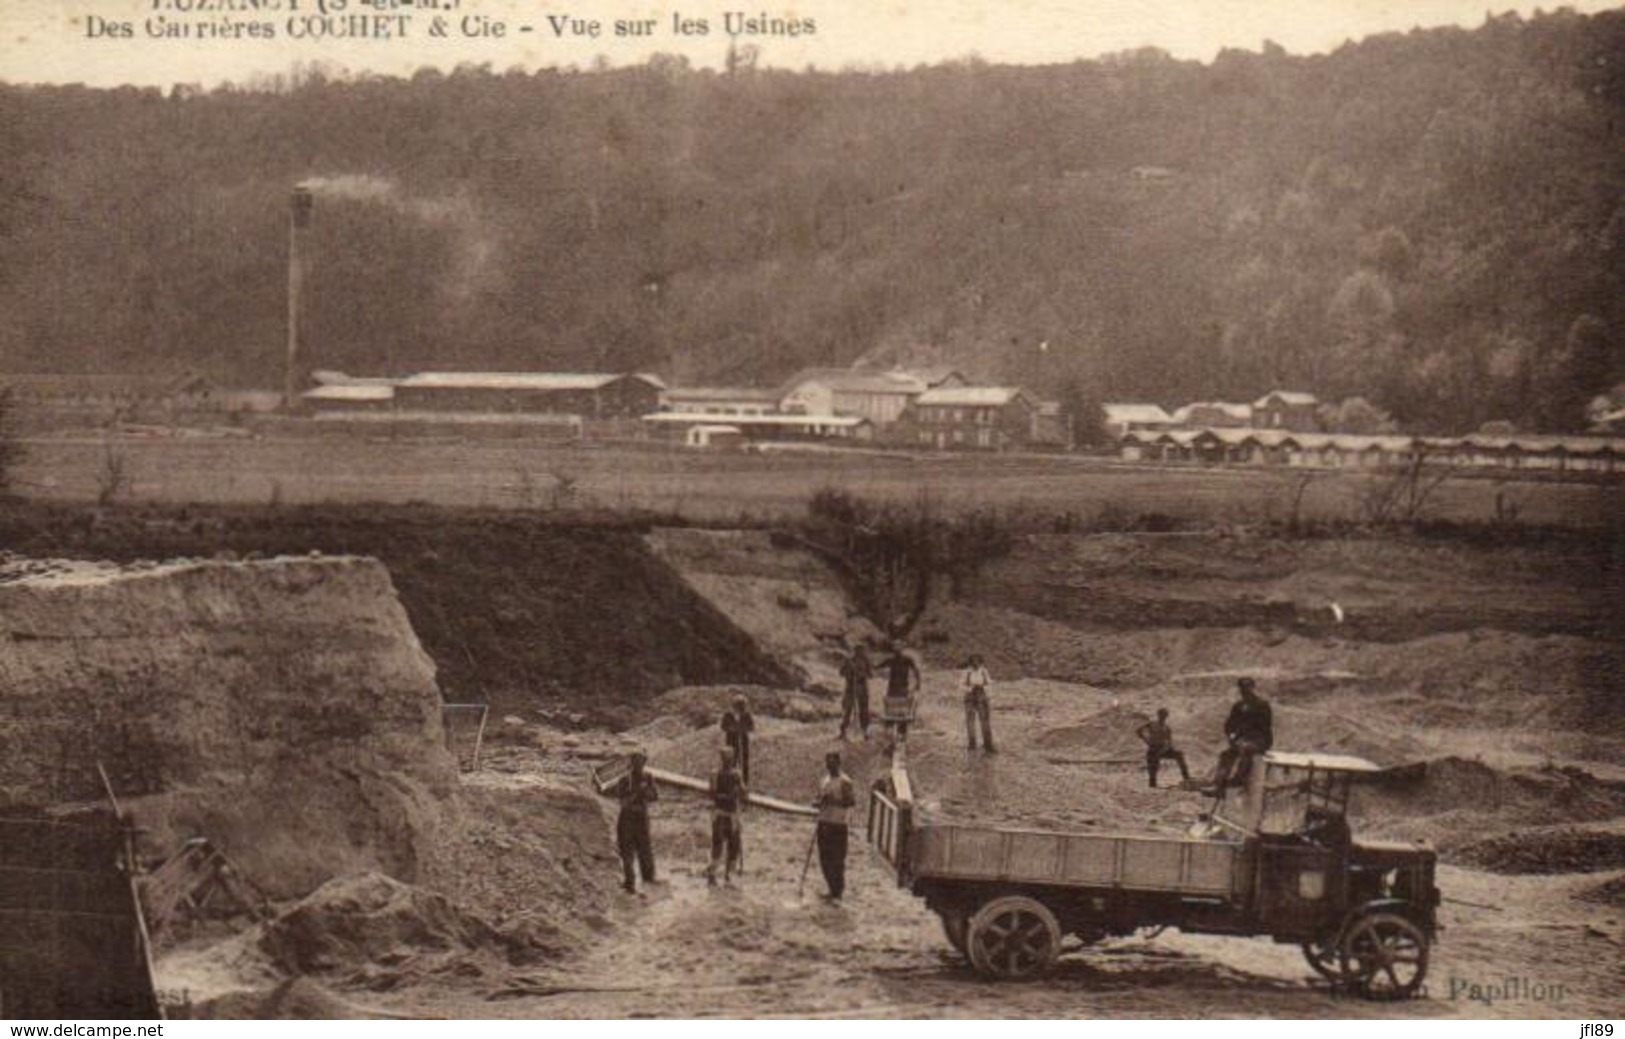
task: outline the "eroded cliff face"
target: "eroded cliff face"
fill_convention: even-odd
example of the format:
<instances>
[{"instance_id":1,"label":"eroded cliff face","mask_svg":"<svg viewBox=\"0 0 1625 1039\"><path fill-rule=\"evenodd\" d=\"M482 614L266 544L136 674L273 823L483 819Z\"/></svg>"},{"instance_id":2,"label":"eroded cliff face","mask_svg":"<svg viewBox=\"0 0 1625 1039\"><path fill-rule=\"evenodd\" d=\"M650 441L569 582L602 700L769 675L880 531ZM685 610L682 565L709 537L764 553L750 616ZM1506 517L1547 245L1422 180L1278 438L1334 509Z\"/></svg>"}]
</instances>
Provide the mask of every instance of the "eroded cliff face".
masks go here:
<instances>
[{"instance_id":1,"label":"eroded cliff face","mask_svg":"<svg viewBox=\"0 0 1625 1039\"><path fill-rule=\"evenodd\" d=\"M0 573L0 703L0 805L91 800L104 796L97 763L142 828L145 851L163 856L194 834L211 838L273 895L302 894L334 875L373 868L410 882L429 867L455 784L455 763L445 749L434 665L419 644L383 565L359 558L279 558L252 562L182 562L140 567L10 562Z\"/></svg>"}]
</instances>

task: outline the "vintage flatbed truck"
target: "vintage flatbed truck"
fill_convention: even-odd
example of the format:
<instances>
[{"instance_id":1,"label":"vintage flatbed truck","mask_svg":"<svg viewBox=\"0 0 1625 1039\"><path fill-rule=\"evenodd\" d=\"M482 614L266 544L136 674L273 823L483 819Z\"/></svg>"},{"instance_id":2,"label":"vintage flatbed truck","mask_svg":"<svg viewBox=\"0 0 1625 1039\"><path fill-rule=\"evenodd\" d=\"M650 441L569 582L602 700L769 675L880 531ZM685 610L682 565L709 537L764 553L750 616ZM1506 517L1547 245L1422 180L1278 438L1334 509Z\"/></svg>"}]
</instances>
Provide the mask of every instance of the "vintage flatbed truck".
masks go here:
<instances>
[{"instance_id":1,"label":"vintage flatbed truck","mask_svg":"<svg viewBox=\"0 0 1625 1039\"><path fill-rule=\"evenodd\" d=\"M1425 844L1355 842L1346 821L1350 787L1384 772L1370 761L1342 755L1269 752L1254 761L1243 784L1225 792L1208 820L1187 836L1055 832L952 822L926 813L916 804L902 751L869 794L867 840L894 868L897 880L940 916L947 940L984 976L1014 980L1040 975L1054 962L1066 934L1088 943L1149 928L1238 936L1260 936L1300 945L1311 968L1345 990L1370 999L1406 999L1421 993L1437 925L1436 854Z\"/></svg>"}]
</instances>

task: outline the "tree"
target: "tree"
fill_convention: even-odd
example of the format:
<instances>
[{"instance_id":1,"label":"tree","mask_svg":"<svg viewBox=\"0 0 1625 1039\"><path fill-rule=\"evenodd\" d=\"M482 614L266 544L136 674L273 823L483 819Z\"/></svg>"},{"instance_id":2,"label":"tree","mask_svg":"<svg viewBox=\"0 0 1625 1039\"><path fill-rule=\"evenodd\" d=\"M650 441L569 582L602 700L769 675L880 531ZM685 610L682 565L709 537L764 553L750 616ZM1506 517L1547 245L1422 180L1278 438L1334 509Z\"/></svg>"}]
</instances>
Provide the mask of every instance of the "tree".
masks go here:
<instances>
[{"instance_id":1,"label":"tree","mask_svg":"<svg viewBox=\"0 0 1625 1039\"><path fill-rule=\"evenodd\" d=\"M1068 379L1062 388L1059 397L1063 412L1070 417L1074 441L1077 447L1085 449L1108 446L1111 442L1111 436L1104 423L1103 399L1095 385L1080 379Z\"/></svg>"},{"instance_id":2,"label":"tree","mask_svg":"<svg viewBox=\"0 0 1625 1039\"><path fill-rule=\"evenodd\" d=\"M1428 466L1425 450L1418 450L1407 464L1386 475L1373 476L1363 487L1360 497L1360 505L1367 522L1380 525L1392 522L1414 523L1423 518L1424 511L1433 492L1455 474L1452 466Z\"/></svg>"},{"instance_id":3,"label":"tree","mask_svg":"<svg viewBox=\"0 0 1625 1039\"><path fill-rule=\"evenodd\" d=\"M1318 409L1317 416L1325 431L1336 433L1370 435L1394 433L1397 429L1397 425L1388 413L1359 395L1345 399L1339 405L1325 404Z\"/></svg>"},{"instance_id":4,"label":"tree","mask_svg":"<svg viewBox=\"0 0 1625 1039\"><path fill-rule=\"evenodd\" d=\"M982 564L1007 553L1014 539L1007 525L995 511L972 510L945 516L935 498L923 492L910 504L876 503L854 496L841 489L826 487L813 494L801 530L801 544L829 562L844 581L859 611L888 636L904 637L913 629L945 582L949 593L957 595Z\"/></svg>"},{"instance_id":5,"label":"tree","mask_svg":"<svg viewBox=\"0 0 1625 1039\"><path fill-rule=\"evenodd\" d=\"M1592 314L1582 314L1571 323L1562 346L1546 359L1541 380L1540 415L1542 426L1562 430L1576 430L1584 426L1586 419L1586 405L1597 394L1605 391L1621 374L1622 363L1619 343L1614 340L1606 323Z\"/></svg>"}]
</instances>

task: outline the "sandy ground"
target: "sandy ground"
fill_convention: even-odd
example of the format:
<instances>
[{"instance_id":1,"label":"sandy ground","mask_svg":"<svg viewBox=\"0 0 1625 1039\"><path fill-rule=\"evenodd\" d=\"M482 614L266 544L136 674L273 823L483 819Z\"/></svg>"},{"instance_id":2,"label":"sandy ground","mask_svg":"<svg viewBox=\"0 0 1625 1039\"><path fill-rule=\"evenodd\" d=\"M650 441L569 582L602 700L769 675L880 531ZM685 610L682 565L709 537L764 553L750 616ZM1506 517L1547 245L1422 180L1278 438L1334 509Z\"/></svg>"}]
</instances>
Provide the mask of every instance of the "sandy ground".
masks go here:
<instances>
[{"instance_id":1,"label":"sandy ground","mask_svg":"<svg viewBox=\"0 0 1625 1039\"><path fill-rule=\"evenodd\" d=\"M706 887L705 813L698 798L670 792L658 810L655 836L662 881L639 896L617 895L608 915L615 925L569 965L521 973L476 993L456 988L416 990L373 1004L387 1012L439 1016L568 1017L1205 1017L1577 1017L1617 1013L1624 910L1577 901L1572 895L1615 874L1509 877L1446 866L1439 881L1447 897L1498 907L1445 906L1426 999L1399 1006L1372 1005L1339 997L1310 973L1296 949L1267 941L1176 934L1115 939L1087 949L1071 946L1049 978L1031 984L996 984L978 979L944 941L934 915L894 883L882 860L853 837L847 897L839 908L825 903L817 862L798 892L811 825L803 819L757 811L747 819L745 876L732 887ZM1197 794L1143 790L1143 774L1131 768L1050 765L1033 734L1105 693L1047 683L1006 690L995 717L1005 748L996 757L966 754L951 674L933 673L911 749L928 811L967 816L1019 801L1057 825L1087 827L1092 819L1174 832L1204 806ZM761 763L756 787L786 798L805 796L833 734L831 724L767 721L753 757ZM686 768L710 753L713 733L702 731L650 745L656 764ZM884 761L875 742L847 744L848 768L861 783ZM526 765L511 756L504 767L557 769L539 757ZM1527 979L1524 990L1497 997L1508 978Z\"/></svg>"},{"instance_id":2,"label":"sandy ground","mask_svg":"<svg viewBox=\"0 0 1625 1039\"><path fill-rule=\"evenodd\" d=\"M1195 773L1211 770L1237 675L1253 674L1275 707L1278 748L1356 753L1385 765L1426 764L1421 780L1359 794L1351 811L1357 836L1430 840L1441 850L1444 905L1426 998L1401 1005L1370 1005L1333 994L1290 945L1166 932L1068 948L1049 978L1019 986L981 982L952 951L925 905L901 889L855 831L845 904L825 905L816 863L800 891L811 822L757 810L747 818L745 875L733 888L707 888L708 822L700 797L670 790L654 813L661 882L637 897L617 893L611 817L584 804L590 766L626 748L625 737L502 720L480 777L465 778L460 802L470 809L466 891L443 887L457 908L364 878L314 897L315 941L351 957L318 977L327 990L283 993L294 1010L436 1017L1529 1017L1617 1016L1625 935L1625 733L1619 729L1618 582L1606 556L1574 550L1220 539L1099 538L1026 542L959 601L937 604L918 630L927 681L908 753L917 798L927 815L1079 831L1182 833L1209 804L1195 792L1148 788L1132 731L1163 705ZM829 651L822 629L845 624L827 585L751 536L667 543L660 554L745 635L812 670ZM884 763L879 740L838 744L828 692L739 687L758 705L753 787L790 801L810 799L825 751L837 746L863 789ZM675 691L643 705L661 717L635 731L655 765L698 777L714 766L719 733L705 720L735 687ZM968 753L954 664L972 650L988 655L998 754ZM239 935L233 984L265 984L265 942ZM345 905L381 891L387 904L346 917ZM173 963L219 969L221 954L205 950ZM1332 626L1324 607L1335 594L1352 618Z\"/></svg>"}]
</instances>

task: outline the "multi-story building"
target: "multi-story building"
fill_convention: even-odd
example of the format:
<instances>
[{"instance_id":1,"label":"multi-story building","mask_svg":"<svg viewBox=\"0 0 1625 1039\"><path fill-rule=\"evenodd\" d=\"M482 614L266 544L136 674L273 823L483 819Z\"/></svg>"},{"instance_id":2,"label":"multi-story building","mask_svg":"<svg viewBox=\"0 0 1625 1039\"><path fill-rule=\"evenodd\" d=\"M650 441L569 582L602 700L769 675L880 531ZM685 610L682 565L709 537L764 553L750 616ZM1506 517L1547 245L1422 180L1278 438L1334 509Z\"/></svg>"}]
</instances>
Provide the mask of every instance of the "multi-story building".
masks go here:
<instances>
[{"instance_id":1,"label":"multi-story building","mask_svg":"<svg viewBox=\"0 0 1625 1039\"><path fill-rule=\"evenodd\" d=\"M893 440L917 446L950 449L1006 450L1028 446L1036 442L1040 434L1040 403L1021 387L999 386L955 386L928 390L917 395L903 416Z\"/></svg>"}]
</instances>

